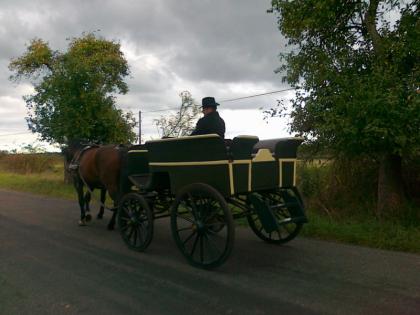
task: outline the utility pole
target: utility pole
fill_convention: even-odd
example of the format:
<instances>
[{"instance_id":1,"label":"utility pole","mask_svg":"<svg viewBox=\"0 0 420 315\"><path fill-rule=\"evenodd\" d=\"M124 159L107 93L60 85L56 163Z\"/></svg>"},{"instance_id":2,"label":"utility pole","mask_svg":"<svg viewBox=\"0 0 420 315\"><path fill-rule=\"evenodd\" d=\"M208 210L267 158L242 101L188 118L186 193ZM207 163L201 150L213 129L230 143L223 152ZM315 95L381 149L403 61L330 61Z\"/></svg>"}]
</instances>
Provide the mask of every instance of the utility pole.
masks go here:
<instances>
[{"instance_id":1,"label":"utility pole","mask_svg":"<svg viewBox=\"0 0 420 315\"><path fill-rule=\"evenodd\" d=\"M140 145L141 143L141 110L139 110L139 124L138 137L138 141Z\"/></svg>"}]
</instances>

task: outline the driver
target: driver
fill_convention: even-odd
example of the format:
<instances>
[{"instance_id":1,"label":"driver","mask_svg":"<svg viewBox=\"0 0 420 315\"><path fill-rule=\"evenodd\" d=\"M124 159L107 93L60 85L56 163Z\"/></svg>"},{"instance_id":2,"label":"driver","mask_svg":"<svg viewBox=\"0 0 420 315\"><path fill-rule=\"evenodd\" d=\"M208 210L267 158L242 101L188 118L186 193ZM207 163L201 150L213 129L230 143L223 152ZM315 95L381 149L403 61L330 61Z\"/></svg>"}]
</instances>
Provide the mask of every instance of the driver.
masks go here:
<instances>
[{"instance_id":1,"label":"driver","mask_svg":"<svg viewBox=\"0 0 420 315\"><path fill-rule=\"evenodd\" d=\"M220 105L216 102L214 97L206 97L202 99L202 111L205 116L199 119L194 130L190 135L217 134L223 139L225 134L225 123L223 119L219 115L216 107Z\"/></svg>"}]
</instances>

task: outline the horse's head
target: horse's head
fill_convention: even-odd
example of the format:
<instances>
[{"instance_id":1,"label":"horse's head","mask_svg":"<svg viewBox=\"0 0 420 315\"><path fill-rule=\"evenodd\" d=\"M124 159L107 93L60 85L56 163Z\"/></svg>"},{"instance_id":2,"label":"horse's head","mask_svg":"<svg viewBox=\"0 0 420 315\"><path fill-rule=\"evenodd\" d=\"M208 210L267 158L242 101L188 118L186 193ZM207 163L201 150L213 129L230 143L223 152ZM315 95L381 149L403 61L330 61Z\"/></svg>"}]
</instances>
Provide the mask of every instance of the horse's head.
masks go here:
<instances>
[{"instance_id":1,"label":"horse's head","mask_svg":"<svg viewBox=\"0 0 420 315\"><path fill-rule=\"evenodd\" d=\"M73 140L68 142L67 146L62 149L62 152L67 163L67 164L71 162L75 156L84 146L79 140Z\"/></svg>"}]
</instances>

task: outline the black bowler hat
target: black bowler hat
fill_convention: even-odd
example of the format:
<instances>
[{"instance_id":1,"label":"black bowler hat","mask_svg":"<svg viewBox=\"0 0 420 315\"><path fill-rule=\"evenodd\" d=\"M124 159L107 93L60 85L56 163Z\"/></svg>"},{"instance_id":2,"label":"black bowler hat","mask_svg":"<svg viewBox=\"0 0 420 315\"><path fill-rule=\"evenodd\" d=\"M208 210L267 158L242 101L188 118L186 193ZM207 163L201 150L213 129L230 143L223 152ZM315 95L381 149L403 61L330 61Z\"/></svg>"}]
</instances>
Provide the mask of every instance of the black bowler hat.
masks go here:
<instances>
[{"instance_id":1,"label":"black bowler hat","mask_svg":"<svg viewBox=\"0 0 420 315\"><path fill-rule=\"evenodd\" d=\"M202 107L205 108L211 107L215 108L220 105L219 104L215 102L215 98L213 97L206 97L202 99Z\"/></svg>"}]
</instances>

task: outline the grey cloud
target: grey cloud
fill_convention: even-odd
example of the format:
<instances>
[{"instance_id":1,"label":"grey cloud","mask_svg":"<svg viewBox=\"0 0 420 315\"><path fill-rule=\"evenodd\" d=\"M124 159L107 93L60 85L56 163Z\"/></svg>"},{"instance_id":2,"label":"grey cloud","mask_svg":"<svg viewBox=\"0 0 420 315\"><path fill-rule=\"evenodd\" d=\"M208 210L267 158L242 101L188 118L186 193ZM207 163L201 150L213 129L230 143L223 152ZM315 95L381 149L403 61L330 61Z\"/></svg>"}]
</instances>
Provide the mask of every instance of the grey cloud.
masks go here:
<instances>
[{"instance_id":1,"label":"grey cloud","mask_svg":"<svg viewBox=\"0 0 420 315\"><path fill-rule=\"evenodd\" d=\"M78 0L68 1L46 0L0 0L0 96L10 96L21 99L22 89L8 81L9 72L7 68L10 58L19 56L24 52L26 43L36 36L49 42L52 49L63 50L67 45L67 38L80 36L84 32L100 30L99 34L108 39L115 39L135 51L136 57L151 54L160 61L155 67L145 67L141 61L129 60L132 71L131 77L127 80L130 89L127 95L117 97L120 108L136 112L140 108L145 112L179 105L178 93L184 90L190 90L198 103L204 96L213 95L219 100L284 88L280 76L273 72L278 66L278 55L284 44L285 40L277 29L275 16L265 13L270 6L270 0L243 0L239 1L211 0L192 1L188 0L158 0L150 1L127 0L123 1L109 0ZM275 105L275 98L282 98L282 94L272 96L222 104L224 109L253 109L263 106ZM17 121L21 121L21 129L26 129L25 119L21 115L14 123L0 116L0 124L16 127ZM148 120L146 131L152 133L156 131ZM0 104L0 108L4 106L14 106L9 104Z\"/></svg>"}]
</instances>

